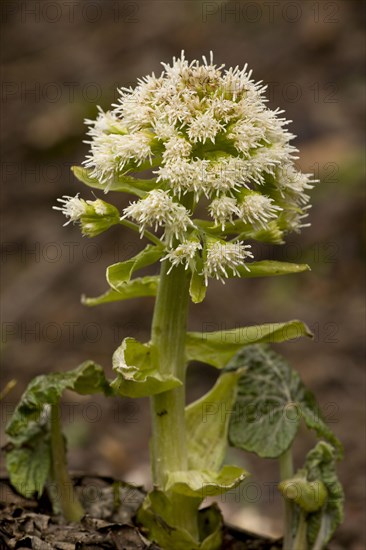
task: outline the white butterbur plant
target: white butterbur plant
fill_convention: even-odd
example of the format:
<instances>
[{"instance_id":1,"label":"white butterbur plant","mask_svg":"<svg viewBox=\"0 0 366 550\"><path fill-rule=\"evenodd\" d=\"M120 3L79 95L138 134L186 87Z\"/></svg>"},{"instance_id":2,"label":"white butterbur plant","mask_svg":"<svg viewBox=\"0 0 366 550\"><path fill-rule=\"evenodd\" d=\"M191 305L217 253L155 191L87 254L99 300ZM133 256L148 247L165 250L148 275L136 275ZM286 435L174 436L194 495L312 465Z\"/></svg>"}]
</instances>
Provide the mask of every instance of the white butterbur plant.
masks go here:
<instances>
[{"instance_id":1,"label":"white butterbur plant","mask_svg":"<svg viewBox=\"0 0 366 550\"><path fill-rule=\"evenodd\" d=\"M315 403L290 368L261 348L268 342L274 343L312 334L300 320L212 332L187 332L188 302L202 303L213 278L221 284L234 277L247 278L285 275L307 271L308 265L255 259L251 246L254 241L281 244L289 231L300 231L308 214L309 193L315 180L308 174L303 174L295 167L296 151L282 111L267 108L265 96L266 85L253 81L247 67L226 70L209 60L187 62L183 53L170 64L163 63L163 73L139 79L137 87L119 90L119 100L106 112L100 109L95 121L87 120L90 151L82 167L73 167L75 177L94 190L112 194L122 192L135 196L122 211L101 199L85 200L76 195L62 197L55 208L66 216L66 222L79 224L84 235L92 237L116 225L135 231L149 243L135 256L107 267L108 291L96 298L83 298L84 305L93 306L145 296L156 297L150 341L144 343L126 337L113 355L114 380L108 382L94 365L83 364L65 388L87 392L87 370L99 378L92 390L123 397L151 399L152 421L151 459L153 486L136 518L149 538L168 550L216 550L223 546L222 516L216 506L200 509L205 497L219 495L238 486L249 474L241 467L225 463L228 444L266 457L279 458L283 492L294 475L289 452L298 424L284 422L285 415L275 416L276 426L269 423L248 424L240 414L202 414L212 403L234 413L246 397L258 395L259 403L282 403L284 396L301 407L306 422L325 442L310 456L300 481L308 489L314 475L323 492L321 502L307 504L286 494L286 518L284 544L285 550L321 549L341 519L340 509L329 504L326 476L339 453L338 443L321 419ZM185 392L186 366L191 360L206 363L220 370L216 385L207 393L187 407ZM16 421L36 400L32 392L25 408L20 407L7 431L16 447ZM70 510L67 501L61 498L61 507L67 519L80 520L82 509ZM57 437L50 438L53 458L61 452L60 426L53 424ZM155 264L160 274L136 277L136 271ZM43 402L53 405L54 392L43 392ZM15 482L20 486L18 469ZM15 462L10 452L9 465Z\"/></svg>"}]
</instances>

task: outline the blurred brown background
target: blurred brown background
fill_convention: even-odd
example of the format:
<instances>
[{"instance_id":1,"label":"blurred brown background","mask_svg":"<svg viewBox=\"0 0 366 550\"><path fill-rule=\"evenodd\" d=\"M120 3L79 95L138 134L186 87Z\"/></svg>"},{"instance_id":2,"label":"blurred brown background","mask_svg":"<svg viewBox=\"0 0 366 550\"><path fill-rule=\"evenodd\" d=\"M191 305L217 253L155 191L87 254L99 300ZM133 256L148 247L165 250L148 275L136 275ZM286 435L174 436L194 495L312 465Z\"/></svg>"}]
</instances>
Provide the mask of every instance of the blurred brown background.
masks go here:
<instances>
[{"instance_id":1,"label":"blurred brown background","mask_svg":"<svg viewBox=\"0 0 366 550\"><path fill-rule=\"evenodd\" d=\"M302 170L315 172L321 180L312 194L311 227L298 235L290 235L284 247L261 246L256 257L309 262L312 272L270 280L235 280L224 286L211 282L205 303L191 308L190 327L195 330L229 328L235 326L300 318L314 329L315 341L298 341L279 346L317 396L324 415L345 445L345 461L338 467L347 497L345 521L330 549L363 549L364 411L362 256L362 136L364 84L362 69L364 60L363 1L258 1L251 2L189 1L6 1L1 2L3 79L2 178L2 386L14 377L18 383L2 405L2 430L22 391L35 375L74 367L86 359L93 358L111 372L111 354L125 335L148 340L153 300L143 299L91 309L80 306L80 294L95 296L106 290L105 267L135 254L142 246L134 234L120 228L91 240L81 238L77 226L62 227L64 218L50 209L60 195L81 193L85 199L93 195L71 176L69 167L82 161L86 153L84 118L96 116L96 103L107 109L116 98L116 87L132 85L140 75L161 71L160 61L168 61L184 49L189 60L213 50L216 62L231 66L249 64L255 79L267 82L270 106L285 108L300 149ZM71 468L119 476L137 483L149 483L148 453L149 413L147 401L83 399L71 394L64 398L64 424L69 442ZM281 502L269 489L278 479L277 464L255 460L253 456L230 451L230 458L252 471L251 487L221 502L228 520L244 527L280 535ZM209 388L218 373L204 366L189 368L189 398L196 398ZM304 431L294 447L297 467L314 440ZM129 198L110 195L107 199L122 208Z\"/></svg>"}]
</instances>

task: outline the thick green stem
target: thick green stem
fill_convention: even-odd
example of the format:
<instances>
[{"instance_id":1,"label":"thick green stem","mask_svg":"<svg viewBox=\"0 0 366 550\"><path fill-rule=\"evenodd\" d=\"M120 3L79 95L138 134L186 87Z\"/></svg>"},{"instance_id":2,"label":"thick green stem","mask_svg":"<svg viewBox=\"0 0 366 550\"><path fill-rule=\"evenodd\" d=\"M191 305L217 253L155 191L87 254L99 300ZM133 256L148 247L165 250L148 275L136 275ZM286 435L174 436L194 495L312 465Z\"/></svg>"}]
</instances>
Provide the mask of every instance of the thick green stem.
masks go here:
<instances>
[{"instance_id":1,"label":"thick green stem","mask_svg":"<svg viewBox=\"0 0 366 550\"><path fill-rule=\"evenodd\" d=\"M152 448L153 480L156 487L163 490L168 472L188 470L185 422L185 342L187 318L189 299L189 276L183 266L174 267L168 275L167 271L171 265L167 262L163 262L161 272L152 325L152 343L156 346L158 353L159 369L162 374L172 375L181 380L183 386L151 397L152 411ZM197 508L191 505L193 500L183 496L171 495L175 526L187 529L193 536L198 538L197 515Z\"/></svg>"},{"instance_id":2,"label":"thick green stem","mask_svg":"<svg viewBox=\"0 0 366 550\"><path fill-rule=\"evenodd\" d=\"M284 531L283 550L293 550L292 521L293 523L293 504L289 499L284 499L285 513L284 527L285 527ZM292 451L291 447L279 457L280 476L281 480L291 479L293 475L293 464Z\"/></svg>"},{"instance_id":3,"label":"thick green stem","mask_svg":"<svg viewBox=\"0 0 366 550\"><path fill-rule=\"evenodd\" d=\"M53 476L56 486L56 497L66 521L77 522L81 520L85 513L74 491L71 479L68 472L65 448L63 435L61 430L60 413L60 408L59 403L51 405L51 443L53 470Z\"/></svg>"}]
</instances>

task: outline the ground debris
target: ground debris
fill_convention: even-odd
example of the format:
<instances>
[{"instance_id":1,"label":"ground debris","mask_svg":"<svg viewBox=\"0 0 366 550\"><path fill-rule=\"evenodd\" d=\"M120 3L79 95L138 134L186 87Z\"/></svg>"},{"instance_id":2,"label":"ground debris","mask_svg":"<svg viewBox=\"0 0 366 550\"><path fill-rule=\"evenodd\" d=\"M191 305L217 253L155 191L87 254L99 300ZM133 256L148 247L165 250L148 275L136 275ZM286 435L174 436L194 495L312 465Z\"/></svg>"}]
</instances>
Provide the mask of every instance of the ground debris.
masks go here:
<instances>
[{"instance_id":1,"label":"ground debris","mask_svg":"<svg viewBox=\"0 0 366 550\"><path fill-rule=\"evenodd\" d=\"M87 512L80 524L65 524L60 517L52 515L50 504L44 499L38 501L23 498L14 491L6 479L0 480L0 488L3 502L0 507L0 550L7 549L22 550L26 548L34 550L159 550L157 546L147 541L133 524L133 518L145 495L141 488L107 478L88 476L83 476L75 479L75 488Z\"/></svg>"},{"instance_id":2,"label":"ground debris","mask_svg":"<svg viewBox=\"0 0 366 550\"><path fill-rule=\"evenodd\" d=\"M0 479L0 485L2 500L0 504L0 550L23 550L27 549L38 550L161 550L159 546L147 540L133 522L135 515L145 496L145 492L139 487L107 477L91 476L74 477L75 489L87 513L80 523L65 523L60 515L53 515L51 505L46 495L43 495L39 501L23 498L16 494L7 479ZM264 538L245 531L226 526L224 532L223 550L279 550L282 546L281 541L274 541L268 538Z\"/></svg>"}]
</instances>

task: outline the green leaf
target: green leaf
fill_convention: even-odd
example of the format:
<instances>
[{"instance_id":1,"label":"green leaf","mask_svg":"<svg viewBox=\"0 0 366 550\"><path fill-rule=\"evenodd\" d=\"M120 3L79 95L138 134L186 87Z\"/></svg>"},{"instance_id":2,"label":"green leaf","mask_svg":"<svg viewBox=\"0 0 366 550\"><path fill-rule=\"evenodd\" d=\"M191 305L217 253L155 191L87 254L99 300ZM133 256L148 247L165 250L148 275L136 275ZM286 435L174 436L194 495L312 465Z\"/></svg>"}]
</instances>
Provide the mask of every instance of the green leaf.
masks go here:
<instances>
[{"instance_id":1,"label":"green leaf","mask_svg":"<svg viewBox=\"0 0 366 550\"><path fill-rule=\"evenodd\" d=\"M295 320L284 323L276 323L245 327L228 330L204 333L205 332L187 332L186 345L187 360L195 360L207 363L219 369L223 368L232 357L244 346L256 343L274 342L281 342L303 336L311 337L312 334L307 326L300 321Z\"/></svg>"},{"instance_id":2,"label":"green leaf","mask_svg":"<svg viewBox=\"0 0 366 550\"><path fill-rule=\"evenodd\" d=\"M164 549L175 550L220 550L222 547L222 525L223 521L219 509L214 505L202 510L198 511L198 521L200 541L195 540L188 531L175 525L173 514L173 507L171 502L167 495L160 491L154 490L149 494L137 515L137 520L148 532L149 539L155 542ZM197 499L187 499L192 501L192 507L198 507ZM187 501L183 504L187 507Z\"/></svg>"},{"instance_id":3,"label":"green leaf","mask_svg":"<svg viewBox=\"0 0 366 550\"><path fill-rule=\"evenodd\" d=\"M132 258L126 261L117 263L112 265L107 268L106 277L108 282L112 289L123 292L123 288L125 283L129 282L133 273L139 269L153 264L159 260L163 256L164 252L163 246L147 245L142 251Z\"/></svg>"},{"instance_id":4,"label":"green leaf","mask_svg":"<svg viewBox=\"0 0 366 550\"><path fill-rule=\"evenodd\" d=\"M98 297L90 298L83 296L81 300L83 305L90 306L94 306L113 302L126 300L134 298L152 296L156 296L159 279L159 276L146 276L146 277L134 279L119 286L119 290L118 291L110 289Z\"/></svg>"},{"instance_id":5,"label":"green leaf","mask_svg":"<svg viewBox=\"0 0 366 550\"><path fill-rule=\"evenodd\" d=\"M198 498L203 499L210 496L221 495L227 491L235 488L249 475L246 471L239 467L235 466L225 465L219 472L207 470L193 470L168 472L167 479L165 486L165 490L174 492L187 497Z\"/></svg>"},{"instance_id":6,"label":"green leaf","mask_svg":"<svg viewBox=\"0 0 366 550\"><path fill-rule=\"evenodd\" d=\"M12 443L8 443L6 447L6 467L9 474L11 483L19 493L28 498L32 497L35 493L39 497L42 493L47 480L49 478L51 469L51 452L49 435L47 426L33 423L27 433L27 438L23 438L23 446L16 446Z\"/></svg>"},{"instance_id":7,"label":"green leaf","mask_svg":"<svg viewBox=\"0 0 366 550\"><path fill-rule=\"evenodd\" d=\"M249 270L249 271L242 266L238 267L238 270L242 278L264 277L285 275L298 273L310 270L310 267L306 264L300 264L285 262L266 260L262 261L247 263L246 266Z\"/></svg>"},{"instance_id":8,"label":"green leaf","mask_svg":"<svg viewBox=\"0 0 366 550\"><path fill-rule=\"evenodd\" d=\"M342 487L338 479L336 471L337 451L328 443L321 441L307 455L305 465L308 480L319 480L325 485L328 495L324 505L320 510L308 516L308 541L314 550L322 550L330 540L337 527L342 523L344 515L344 495Z\"/></svg>"},{"instance_id":9,"label":"green leaf","mask_svg":"<svg viewBox=\"0 0 366 550\"><path fill-rule=\"evenodd\" d=\"M38 422L42 413L44 405L49 404L57 404L64 390L68 389L83 395L92 394L100 392L107 394L111 392L104 374L102 367L91 361L86 361L74 370L63 372L58 372L39 376L32 380L23 394L6 429L7 435L14 441L20 444L25 443L28 439L28 426L30 422L34 421Z\"/></svg>"},{"instance_id":10,"label":"green leaf","mask_svg":"<svg viewBox=\"0 0 366 550\"><path fill-rule=\"evenodd\" d=\"M321 435L339 446L340 444L324 422L312 394L306 389L299 376L280 355L276 353L267 346L254 345L244 349L228 364L227 369L247 368L246 372L240 379L238 385L237 401L230 421L229 436L230 443L235 447L254 452L262 457L275 458L284 453L291 445L298 430L302 417L310 429L314 429ZM312 424L307 423L311 412Z\"/></svg>"},{"instance_id":11,"label":"green leaf","mask_svg":"<svg viewBox=\"0 0 366 550\"><path fill-rule=\"evenodd\" d=\"M239 370L221 374L213 388L201 398L186 407L186 420L188 455L189 468L193 470L207 469L218 472L224 461L226 453L230 415L236 400L237 383L244 370Z\"/></svg>"},{"instance_id":12,"label":"green leaf","mask_svg":"<svg viewBox=\"0 0 366 550\"><path fill-rule=\"evenodd\" d=\"M72 371L37 376L29 385L20 400L6 429L9 440L6 461L12 483L22 495L28 496L34 492L41 493L50 471L51 460L50 455L49 428L47 406L58 403L64 390L68 389L84 395L100 392L107 394L111 392L101 367L88 360Z\"/></svg>"},{"instance_id":13,"label":"green leaf","mask_svg":"<svg viewBox=\"0 0 366 550\"><path fill-rule=\"evenodd\" d=\"M139 342L132 338L126 338L115 352L113 356L113 369L117 374L117 378L110 384L116 394L131 397L144 397L170 390L183 384L180 380L171 375L163 375L159 372L157 363L156 350L154 346L150 343L144 344Z\"/></svg>"},{"instance_id":14,"label":"green leaf","mask_svg":"<svg viewBox=\"0 0 366 550\"><path fill-rule=\"evenodd\" d=\"M89 187L105 191L116 191L129 193L141 197L145 197L146 193L155 188L157 184L155 179L149 180L140 179L125 175L116 175L112 182L108 182L108 184L99 182L97 178L91 177L92 169L87 169L81 166L73 166L71 169L77 179Z\"/></svg>"}]
</instances>

